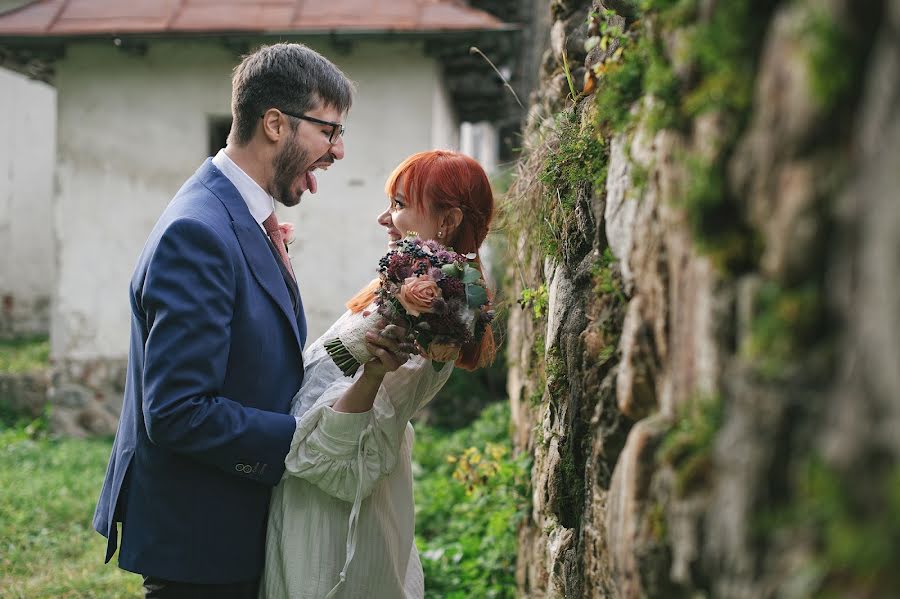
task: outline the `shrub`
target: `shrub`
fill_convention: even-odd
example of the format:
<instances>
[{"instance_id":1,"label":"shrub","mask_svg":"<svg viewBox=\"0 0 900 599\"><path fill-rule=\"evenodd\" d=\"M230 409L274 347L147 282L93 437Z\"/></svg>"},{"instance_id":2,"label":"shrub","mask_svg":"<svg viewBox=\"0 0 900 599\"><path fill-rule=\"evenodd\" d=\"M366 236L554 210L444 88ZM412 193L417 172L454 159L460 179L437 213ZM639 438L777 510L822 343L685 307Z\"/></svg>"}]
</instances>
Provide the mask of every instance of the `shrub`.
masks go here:
<instances>
[{"instance_id":1,"label":"shrub","mask_svg":"<svg viewBox=\"0 0 900 599\"><path fill-rule=\"evenodd\" d=\"M511 598L515 596L516 531L518 522L527 510L526 476L528 471L525 459L513 457L509 433L509 406L505 402L488 406L470 427L448 434L426 427L418 427L414 455L417 542L425 574L426 597L435 599L492 598Z\"/></svg>"}]
</instances>

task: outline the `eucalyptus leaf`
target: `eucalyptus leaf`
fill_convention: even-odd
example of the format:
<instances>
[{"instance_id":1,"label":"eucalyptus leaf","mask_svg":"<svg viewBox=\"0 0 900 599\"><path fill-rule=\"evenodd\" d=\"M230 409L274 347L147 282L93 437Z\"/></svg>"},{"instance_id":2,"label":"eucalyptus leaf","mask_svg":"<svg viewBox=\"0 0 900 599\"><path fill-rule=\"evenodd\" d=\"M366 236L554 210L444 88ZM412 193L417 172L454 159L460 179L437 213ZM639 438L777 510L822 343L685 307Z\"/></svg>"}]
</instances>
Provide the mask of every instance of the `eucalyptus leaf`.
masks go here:
<instances>
[{"instance_id":1,"label":"eucalyptus leaf","mask_svg":"<svg viewBox=\"0 0 900 599\"><path fill-rule=\"evenodd\" d=\"M462 279L463 283L469 284L478 281L481 277L481 273L477 269L467 266L463 272Z\"/></svg>"},{"instance_id":2,"label":"eucalyptus leaf","mask_svg":"<svg viewBox=\"0 0 900 599\"><path fill-rule=\"evenodd\" d=\"M465 288L468 307L477 308L487 303L488 300L486 290L481 286L471 284L467 284Z\"/></svg>"},{"instance_id":3,"label":"eucalyptus leaf","mask_svg":"<svg viewBox=\"0 0 900 599\"><path fill-rule=\"evenodd\" d=\"M442 271L445 275L455 277L459 277L460 271L459 266L455 263L449 263L451 264L446 264L441 267Z\"/></svg>"}]
</instances>

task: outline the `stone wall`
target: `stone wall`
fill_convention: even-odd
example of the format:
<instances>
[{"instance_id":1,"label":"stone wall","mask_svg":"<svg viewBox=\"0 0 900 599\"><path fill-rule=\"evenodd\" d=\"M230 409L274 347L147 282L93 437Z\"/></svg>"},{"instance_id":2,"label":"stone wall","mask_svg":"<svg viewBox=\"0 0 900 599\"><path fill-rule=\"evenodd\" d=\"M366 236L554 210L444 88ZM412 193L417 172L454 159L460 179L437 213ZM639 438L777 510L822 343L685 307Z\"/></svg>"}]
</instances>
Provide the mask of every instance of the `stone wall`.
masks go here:
<instances>
[{"instance_id":1,"label":"stone wall","mask_svg":"<svg viewBox=\"0 0 900 599\"><path fill-rule=\"evenodd\" d=\"M554 0L550 44L541 68L541 91L530 109L523 152L504 216L511 235L513 292L522 306L510 309L508 380L518 449L533 454L532 509L520 528L517 584L523 597L887 597L900 584L900 317L900 0L732 0Z\"/></svg>"}]
</instances>

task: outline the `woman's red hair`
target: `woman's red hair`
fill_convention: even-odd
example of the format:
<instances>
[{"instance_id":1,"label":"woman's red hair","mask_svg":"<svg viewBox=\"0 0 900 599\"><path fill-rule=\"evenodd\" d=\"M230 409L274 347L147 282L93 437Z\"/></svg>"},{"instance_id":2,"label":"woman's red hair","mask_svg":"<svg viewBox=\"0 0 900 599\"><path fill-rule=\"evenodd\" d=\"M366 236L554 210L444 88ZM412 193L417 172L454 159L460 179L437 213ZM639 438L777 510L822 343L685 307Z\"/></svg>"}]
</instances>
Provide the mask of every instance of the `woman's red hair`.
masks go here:
<instances>
[{"instance_id":1,"label":"woman's red hair","mask_svg":"<svg viewBox=\"0 0 900 599\"><path fill-rule=\"evenodd\" d=\"M403 192L409 206L421 213L438 216L453 208L461 209L463 218L456 230L444 242L461 254L476 253L487 235L494 211L493 194L487 177L481 166L473 159L458 152L438 150L415 153L396 167L386 182L385 191L389 198L395 197L398 189ZM487 365L493 360L496 350L492 329L489 324L485 329L480 342L465 345L456 364L460 368L471 370ZM363 311L374 299L380 283L376 279L345 304L354 312ZM476 257L476 262L480 264L480 257Z\"/></svg>"}]
</instances>

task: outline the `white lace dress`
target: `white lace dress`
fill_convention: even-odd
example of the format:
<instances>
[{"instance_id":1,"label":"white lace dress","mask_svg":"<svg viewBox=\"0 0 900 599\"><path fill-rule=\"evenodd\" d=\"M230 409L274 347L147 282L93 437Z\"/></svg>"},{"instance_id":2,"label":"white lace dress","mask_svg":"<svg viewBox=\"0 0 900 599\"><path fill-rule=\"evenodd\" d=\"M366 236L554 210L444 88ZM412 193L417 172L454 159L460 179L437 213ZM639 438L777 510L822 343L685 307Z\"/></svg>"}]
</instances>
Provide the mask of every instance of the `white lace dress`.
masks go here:
<instances>
[{"instance_id":1,"label":"white lace dress","mask_svg":"<svg viewBox=\"0 0 900 599\"><path fill-rule=\"evenodd\" d=\"M424 596L423 573L414 541L414 507L412 489L411 454L414 433L409 420L418 409L430 401L447 380L454 366L448 363L437 373L427 359L415 355L397 371L386 374L371 411L356 414L335 412L331 407L354 380L343 376L322 345L350 315L348 311L304 353L305 374L303 385L294 400L291 413L301 418L286 462L287 472L272 494L266 543L266 564L260 588L261 599L321 599L328 597L347 599L418 599Z\"/></svg>"}]
</instances>

